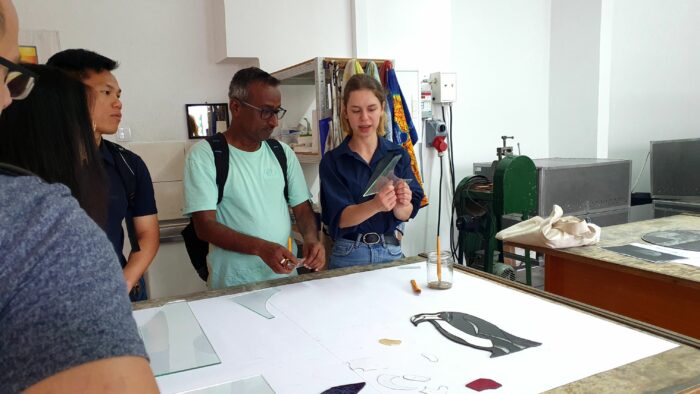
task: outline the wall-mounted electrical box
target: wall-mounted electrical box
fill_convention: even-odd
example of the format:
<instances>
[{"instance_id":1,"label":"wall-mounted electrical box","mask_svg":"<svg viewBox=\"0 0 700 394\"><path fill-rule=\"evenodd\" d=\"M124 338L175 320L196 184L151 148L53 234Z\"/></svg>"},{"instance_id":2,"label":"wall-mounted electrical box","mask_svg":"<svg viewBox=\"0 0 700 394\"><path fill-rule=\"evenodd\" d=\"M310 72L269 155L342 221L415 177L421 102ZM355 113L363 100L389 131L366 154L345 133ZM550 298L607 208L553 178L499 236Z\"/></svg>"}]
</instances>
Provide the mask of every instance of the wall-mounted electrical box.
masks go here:
<instances>
[{"instance_id":1,"label":"wall-mounted electrical box","mask_svg":"<svg viewBox=\"0 0 700 394\"><path fill-rule=\"evenodd\" d=\"M428 146L432 145L435 138L440 137L445 138L447 135L447 129L446 125L443 121L437 120L428 120L425 124L425 141Z\"/></svg>"},{"instance_id":2,"label":"wall-mounted electrical box","mask_svg":"<svg viewBox=\"0 0 700 394\"><path fill-rule=\"evenodd\" d=\"M438 103L450 103L456 101L456 73L437 72L430 75L430 81L432 92L433 102Z\"/></svg>"}]
</instances>

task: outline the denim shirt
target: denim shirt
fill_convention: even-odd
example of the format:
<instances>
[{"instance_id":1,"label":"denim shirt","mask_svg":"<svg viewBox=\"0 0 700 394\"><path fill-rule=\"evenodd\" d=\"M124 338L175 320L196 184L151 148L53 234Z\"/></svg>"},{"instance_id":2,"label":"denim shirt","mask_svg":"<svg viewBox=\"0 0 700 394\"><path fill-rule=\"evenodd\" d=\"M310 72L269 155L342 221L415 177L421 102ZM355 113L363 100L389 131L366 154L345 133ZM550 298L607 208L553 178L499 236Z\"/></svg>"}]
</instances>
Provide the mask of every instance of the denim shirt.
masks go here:
<instances>
[{"instance_id":1,"label":"denim shirt","mask_svg":"<svg viewBox=\"0 0 700 394\"><path fill-rule=\"evenodd\" d=\"M414 218L417 213L424 194L413 173L409 155L401 146L385 139L377 137L379 142L369 164L361 157L349 148L348 143L352 137L346 137L340 145L323 156L320 165L320 196L322 208L322 219L328 230L330 236L334 239L361 233L374 232L381 234L393 233L396 228L402 221L396 218L391 211L377 213L359 225L345 228L339 228L339 220L344 209L349 206L358 204L371 200L374 196L363 197L371 176L381 159L388 154L400 154L401 158L394 169L394 173L398 178L411 180L408 184L412 192L411 202L413 209L410 217Z\"/></svg>"}]
</instances>

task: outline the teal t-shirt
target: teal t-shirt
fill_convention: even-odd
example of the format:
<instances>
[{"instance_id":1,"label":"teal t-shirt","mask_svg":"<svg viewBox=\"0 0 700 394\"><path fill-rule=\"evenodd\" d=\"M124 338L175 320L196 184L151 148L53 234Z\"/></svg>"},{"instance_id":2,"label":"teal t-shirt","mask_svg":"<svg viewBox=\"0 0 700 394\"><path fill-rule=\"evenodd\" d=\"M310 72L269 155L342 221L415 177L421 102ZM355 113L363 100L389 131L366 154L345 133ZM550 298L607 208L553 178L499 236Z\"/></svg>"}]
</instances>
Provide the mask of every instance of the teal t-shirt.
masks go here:
<instances>
[{"instance_id":1,"label":"teal t-shirt","mask_svg":"<svg viewBox=\"0 0 700 394\"><path fill-rule=\"evenodd\" d=\"M196 211L216 210L216 218L218 222L238 232L282 245L286 247L291 231L291 221L283 192L284 180L281 167L270 147L264 142L257 151L247 152L240 150L229 144L229 173L225 184L222 202L217 207L217 197L216 172L213 153L208 143L203 140L193 146L185 162L184 179L185 201L184 214L189 216ZM214 289L288 276L276 274L257 256L242 254L222 249L211 244L208 256L209 277L208 286ZM293 207L310 199L310 193L306 184L300 164L294 153L286 144L282 144L287 158L287 168L289 203Z\"/></svg>"}]
</instances>

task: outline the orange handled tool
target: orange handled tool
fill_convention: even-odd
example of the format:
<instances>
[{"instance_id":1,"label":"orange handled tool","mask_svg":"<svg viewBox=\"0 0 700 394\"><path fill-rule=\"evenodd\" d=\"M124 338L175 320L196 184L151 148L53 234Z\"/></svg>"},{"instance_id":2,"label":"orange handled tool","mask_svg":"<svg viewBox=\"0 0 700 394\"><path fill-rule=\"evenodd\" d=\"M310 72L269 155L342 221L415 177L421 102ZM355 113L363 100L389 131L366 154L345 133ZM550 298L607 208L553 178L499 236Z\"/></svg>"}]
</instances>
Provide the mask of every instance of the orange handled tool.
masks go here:
<instances>
[{"instance_id":1,"label":"orange handled tool","mask_svg":"<svg viewBox=\"0 0 700 394\"><path fill-rule=\"evenodd\" d=\"M413 278L410 282L413 290L416 294L420 294L422 290L414 279Z\"/></svg>"},{"instance_id":2,"label":"orange handled tool","mask_svg":"<svg viewBox=\"0 0 700 394\"><path fill-rule=\"evenodd\" d=\"M437 257L436 255L437 261L437 274L438 282L441 283L442 275L441 260L440 239L438 235L437 240Z\"/></svg>"}]
</instances>

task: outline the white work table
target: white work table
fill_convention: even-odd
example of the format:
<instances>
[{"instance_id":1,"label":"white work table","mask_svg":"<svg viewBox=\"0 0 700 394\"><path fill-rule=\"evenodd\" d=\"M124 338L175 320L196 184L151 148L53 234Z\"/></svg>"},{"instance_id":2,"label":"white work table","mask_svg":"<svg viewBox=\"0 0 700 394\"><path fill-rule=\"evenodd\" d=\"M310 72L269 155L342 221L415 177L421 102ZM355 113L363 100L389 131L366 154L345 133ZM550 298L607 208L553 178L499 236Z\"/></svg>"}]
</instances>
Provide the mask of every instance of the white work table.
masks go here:
<instances>
[{"instance_id":1,"label":"white work table","mask_svg":"<svg viewBox=\"0 0 700 394\"><path fill-rule=\"evenodd\" d=\"M298 278L198 294L189 298L189 306L221 362L214 365L157 377L158 385L164 393L183 392L262 374L276 393L319 393L333 386L359 382L368 383L361 393L398 393L382 384L382 375L430 377L428 382L415 383L415 389L402 392L417 393L423 390L444 393L476 393L464 385L478 378L492 379L503 385L495 393L542 392L572 383L596 391L616 391L630 389L641 383L634 374L647 375L649 370L629 363L660 363L670 368L669 360L685 366L671 374L660 369L645 389L661 389L699 380L700 351L540 296L540 292L506 284L469 271L456 270L452 290L434 290L426 287L425 262L414 258L370 271L352 273L360 269L348 269L305 275ZM428 321L414 326L409 320L415 313L464 312L490 322L513 335L543 343L539 346L491 359L490 353L457 344L443 337ZM231 300L251 288L270 287L280 290L268 300L267 309L275 317L268 320ZM140 326L149 323L165 300L156 301L134 304L134 316ZM615 378L606 379L604 371L629 374L629 382ZM420 295L413 294L409 281L414 278L424 289ZM399 345L389 346L379 343L380 339L401 340ZM349 363L354 367L364 362L367 370L351 369ZM489 341L474 339L480 343L490 347ZM434 355L438 361L429 361Z\"/></svg>"}]
</instances>

